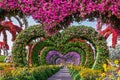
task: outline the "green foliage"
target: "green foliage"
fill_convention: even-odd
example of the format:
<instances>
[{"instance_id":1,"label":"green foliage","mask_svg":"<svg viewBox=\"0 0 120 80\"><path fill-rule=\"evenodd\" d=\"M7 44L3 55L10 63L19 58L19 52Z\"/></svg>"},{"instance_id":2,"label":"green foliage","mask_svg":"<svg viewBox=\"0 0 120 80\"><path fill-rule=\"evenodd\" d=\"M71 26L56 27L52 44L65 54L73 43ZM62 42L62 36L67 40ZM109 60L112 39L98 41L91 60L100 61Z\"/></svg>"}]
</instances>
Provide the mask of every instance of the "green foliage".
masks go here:
<instances>
[{"instance_id":1,"label":"green foliage","mask_svg":"<svg viewBox=\"0 0 120 80\"><path fill-rule=\"evenodd\" d=\"M0 62L4 62L4 60L6 56L2 55L0 57Z\"/></svg>"}]
</instances>

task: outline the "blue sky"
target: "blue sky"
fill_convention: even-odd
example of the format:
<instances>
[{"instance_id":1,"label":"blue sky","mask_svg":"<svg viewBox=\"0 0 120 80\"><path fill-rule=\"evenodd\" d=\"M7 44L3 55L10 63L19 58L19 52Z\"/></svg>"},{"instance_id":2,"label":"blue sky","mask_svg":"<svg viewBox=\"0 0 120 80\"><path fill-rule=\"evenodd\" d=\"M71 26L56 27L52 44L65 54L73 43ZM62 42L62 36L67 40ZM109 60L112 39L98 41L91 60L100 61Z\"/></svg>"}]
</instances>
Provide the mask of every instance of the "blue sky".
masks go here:
<instances>
[{"instance_id":1,"label":"blue sky","mask_svg":"<svg viewBox=\"0 0 120 80\"><path fill-rule=\"evenodd\" d=\"M90 26L94 28L95 28L96 24L96 21L92 22L90 22L86 20L87 21L83 21L79 23L75 22L72 23L72 25L81 25ZM13 43L11 42L11 38L12 38L10 33L8 32L7 31L8 41L8 45L10 45L10 49L9 52L11 52L11 48ZM28 20L29 26L31 25L38 24L31 18L33 17L29 17ZM111 44L111 35L108 40L107 38L107 41L109 47ZM19 25L17 21L13 18L12 17L13 22L15 25ZM1 34L0 39L0 41L2 41L2 37L3 38ZM103 28L104 28L104 27L103 26Z\"/></svg>"}]
</instances>

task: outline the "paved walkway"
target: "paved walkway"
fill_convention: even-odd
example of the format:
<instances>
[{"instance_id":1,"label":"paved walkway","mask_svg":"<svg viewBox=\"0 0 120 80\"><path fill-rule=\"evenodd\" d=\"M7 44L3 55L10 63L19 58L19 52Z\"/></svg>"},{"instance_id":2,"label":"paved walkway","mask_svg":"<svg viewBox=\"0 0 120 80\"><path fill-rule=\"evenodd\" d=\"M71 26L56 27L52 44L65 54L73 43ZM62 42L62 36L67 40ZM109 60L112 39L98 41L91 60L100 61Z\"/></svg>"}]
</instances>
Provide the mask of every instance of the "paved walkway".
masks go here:
<instances>
[{"instance_id":1,"label":"paved walkway","mask_svg":"<svg viewBox=\"0 0 120 80\"><path fill-rule=\"evenodd\" d=\"M63 69L59 69L61 70L59 71L51 77L46 80L72 80L71 76L68 69L66 68L61 68Z\"/></svg>"}]
</instances>

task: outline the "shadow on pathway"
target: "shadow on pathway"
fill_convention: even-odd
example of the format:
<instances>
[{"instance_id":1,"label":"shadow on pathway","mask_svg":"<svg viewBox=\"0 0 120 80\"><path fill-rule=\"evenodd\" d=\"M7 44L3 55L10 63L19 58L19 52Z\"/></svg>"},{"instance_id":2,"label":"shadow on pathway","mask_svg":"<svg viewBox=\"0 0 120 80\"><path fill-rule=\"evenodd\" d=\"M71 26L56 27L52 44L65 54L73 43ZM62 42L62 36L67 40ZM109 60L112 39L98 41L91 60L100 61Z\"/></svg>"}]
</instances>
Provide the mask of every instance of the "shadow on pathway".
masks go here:
<instances>
[{"instance_id":1,"label":"shadow on pathway","mask_svg":"<svg viewBox=\"0 0 120 80\"><path fill-rule=\"evenodd\" d=\"M61 70L59 71L51 77L46 80L72 80L71 76L68 69L66 68L61 68L63 69L59 69Z\"/></svg>"}]
</instances>

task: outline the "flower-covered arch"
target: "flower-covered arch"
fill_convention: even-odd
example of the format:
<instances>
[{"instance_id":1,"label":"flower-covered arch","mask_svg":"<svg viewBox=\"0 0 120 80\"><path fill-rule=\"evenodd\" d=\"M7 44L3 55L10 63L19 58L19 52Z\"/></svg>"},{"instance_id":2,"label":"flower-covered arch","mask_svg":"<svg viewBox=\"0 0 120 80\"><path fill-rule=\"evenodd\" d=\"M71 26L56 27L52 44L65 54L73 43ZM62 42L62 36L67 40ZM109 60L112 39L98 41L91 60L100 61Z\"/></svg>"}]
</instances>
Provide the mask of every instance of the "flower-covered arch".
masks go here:
<instances>
[{"instance_id":1,"label":"flower-covered arch","mask_svg":"<svg viewBox=\"0 0 120 80\"><path fill-rule=\"evenodd\" d=\"M44 47L51 47L49 46L53 47L51 46L55 47L53 50L56 48L57 50L58 51L63 54L65 54L69 52L69 50L73 51L72 50L74 51L75 49L74 48L72 49L71 47L75 47L79 48L77 51L80 49L83 50L84 53L81 55L84 55L81 62L82 62L83 65L86 61L86 63L88 65L92 64L94 60L92 61L87 61L88 60L92 59L91 60L95 57L94 56L93 51L91 47L86 43L84 42L85 43L81 42L73 42L75 43L71 42L64 44L60 44L60 40L56 45L54 40L53 42L48 39L49 40L42 41L44 42L37 43L34 47L32 51L32 57L31 55L32 59L33 64L32 62L33 66L34 64L39 65L40 61L39 62L39 57L35 57L37 56L42 54L43 53L40 54L40 52L43 48L44 50ZM88 56L90 56L86 58L88 59L85 59L85 56ZM45 54L47 53L46 51Z\"/></svg>"},{"instance_id":2,"label":"flower-covered arch","mask_svg":"<svg viewBox=\"0 0 120 80\"><path fill-rule=\"evenodd\" d=\"M100 30L105 23L106 27L106 28L104 36L107 34L108 37L111 33L113 37L112 42L112 47L114 48L117 42L117 38L119 38L120 30L120 10L120 4L119 6L120 0L28 0L30 1L22 0L11 0L13 1L7 0L2 0L0 3L0 12L3 11L2 14L5 15L4 12L7 13L9 13L11 15L26 16L32 16L34 20L35 20L43 25L46 29L48 31L51 33L54 33L59 31L57 30L63 29L69 26L70 24L71 23L75 21L78 22L82 21L87 19L87 20L91 21L96 20L97 22L96 28ZM111 29L108 31L109 26ZM0 16L1 19L4 16ZM104 31L103 32L104 34Z\"/></svg>"},{"instance_id":3,"label":"flower-covered arch","mask_svg":"<svg viewBox=\"0 0 120 80\"><path fill-rule=\"evenodd\" d=\"M49 55L49 51L55 50L58 51L60 50L54 47L49 47L47 48L46 48L40 56L40 61L42 62L40 62L42 65L47 64L46 59L47 61L46 56ZM79 64L84 65L85 61L85 52L78 48L74 48L72 51L72 49L68 49L70 50L66 53L65 52L64 56L67 55L67 53L70 52L74 51L80 54L78 55L81 55L82 59L81 61L80 59L81 63ZM57 57L60 58L60 57L64 55L61 55L62 54L64 53L62 53L60 54L61 56ZM53 53L53 55L54 55L54 54ZM62 57L62 58L63 58L63 57Z\"/></svg>"},{"instance_id":4,"label":"flower-covered arch","mask_svg":"<svg viewBox=\"0 0 120 80\"><path fill-rule=\"evenodd\" d=\"M46 61L46 57L49 51L54 50L58 51L59 52L63 55L66 55L67 53L75 51L75 52L79 53L81 59L80 64L81 65L95 69L102 69L102 64L105 63L106 63L106 59L108 58L108 50L105 39L92 28L91 27L81 26L73 26L69 28L64 30L63 32L55 34L55 35L48 37L47 37L46 33L42 27L42 26L39 25L35 26L37 27L33 26L27 29L22 31L17 37L17 39L16 39L12 49L13 58L13 62L14 60L16 66L23 66L27 65L26 62L27 62L26 57L27 52L26 54L25 46L29 44L32 40L38 37L42 37L47 38L43 41L39 42L33 47L31 59L32 59L33 65L47 64ZM92 45L91 47L87 42L91 43ZM57 57L53 59L56 60L60 57ZM95 50L93 51L92 47L94 47ZM76 38L78 40L72 40Z\"/></svg>"},{"instance_id":5,"label":"flower-covered arch","mask_svg":"<svg viewBox=\"0 0 120 80\"><path fill-rule=\"evenodd\" d=\"M96 55L94 64L93 64L92 68L95 69L101 68L103 63L106 63L106 61L105 61L108 57L108 53L109 53L106 43L105 39L94 30L93 28L89 27L81 26L80 28L79 26L77 27L74 26L74 27L69 28L64 31L62 31L64 32L60 35L65 36L67 37L63 39L63 44L70 40L71 39L77 37L75 38L80 38L85 39L92 43L96 51Z\"/></svg>"},{"instance_id":6,"label":"flower-covered arch","mask_svg":"<svg viewBox=\"0 0 120 80\"><path fill-rule=\"evenodd\" d=\"M19 35L17 37L13 45L12 51L12 55L14 63L16 66L23 66L27 65L26 57L27 55L26 46L29 45L30 42L35 39L39 37L44 37L45 38L46 37L46 33L44 29L41 25L34 25L36 26L31 26L31 27L26 29L26 30L21 31Z\"/></svg>"}]
</instances>

